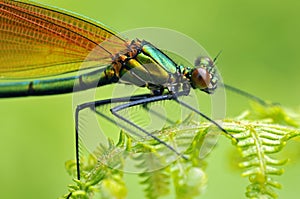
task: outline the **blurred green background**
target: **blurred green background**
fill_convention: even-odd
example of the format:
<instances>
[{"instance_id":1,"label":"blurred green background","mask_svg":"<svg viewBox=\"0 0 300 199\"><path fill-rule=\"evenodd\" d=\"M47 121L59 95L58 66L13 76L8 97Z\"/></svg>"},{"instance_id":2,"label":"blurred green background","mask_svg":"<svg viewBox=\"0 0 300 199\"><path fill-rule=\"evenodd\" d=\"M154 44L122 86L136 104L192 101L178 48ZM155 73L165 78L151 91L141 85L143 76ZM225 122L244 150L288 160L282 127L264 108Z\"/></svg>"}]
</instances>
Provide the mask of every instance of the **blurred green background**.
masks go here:
<instances>
[{"instance_id":1,"label":"blurred green background","mask_svg":"<svg viewBox=\"0 0 300 199\"><path fill-rule=\"evenodd\" d=\"M39 2L45 3L79 13L99 21L119 31L150 26L168 28L184 33L202 44L211 55L216 55L219 51L223 50L218 62L218 66L225 82L255 94L265 99L271 100L293 108L298 108L300 96L298 78L300 71L299 47L300 43L300 2L293 0L280 1L276 0L251 0L246 1L234 0L188 0L184 1L174 0L162 0L142 1L138 0L116 1L108 1L90 0L86 1L70 0L40 0ZM67 192L67 185L71 183L71 179L66 172L64 166L65 161L74 158L74 125L72 107L72 95L67 95L44 97L32 97L13 99L0 99L0 127L1 131L0 148L0 182L1 198L51 199L56 198ZM240 172L233 169L229 158L231 146L221 137L220 142L209 158L208 170L209 180L207 192L201 197L206 199L227 198L244 198L244 193L248 180L240 177ZM283 184L283 188L279 193L279 197L292 199L299 198L300 164L296 163L287 167L286 172L280 179ZM247 100L236 95L228 94L227 103L227 110L228 116L235 116L247 107ZM130 175L126 177L130 181L129 194L129 199L143 198L142 188L137 190L137 179Z\"/></svg>"}]
</instances>

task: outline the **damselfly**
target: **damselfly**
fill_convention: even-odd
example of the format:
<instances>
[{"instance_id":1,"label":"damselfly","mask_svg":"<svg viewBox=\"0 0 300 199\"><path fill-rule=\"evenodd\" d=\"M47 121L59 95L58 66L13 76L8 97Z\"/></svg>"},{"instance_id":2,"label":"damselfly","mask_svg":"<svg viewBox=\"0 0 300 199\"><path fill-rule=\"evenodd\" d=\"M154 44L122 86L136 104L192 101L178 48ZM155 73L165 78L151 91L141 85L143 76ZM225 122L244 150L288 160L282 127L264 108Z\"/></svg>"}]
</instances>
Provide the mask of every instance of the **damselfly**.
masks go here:
<instances>
[{"instance_id":1,"label":"damselfly","mask_svg":"<svg viewBox=\"0 0 300 199\"><path fill-rule=\"evenodd\" d=\"M79 113L86 108L97 107L113 103L123 103L110 109L113 115L145 135L151 137L178 155L183 156L178 151L143 128L119 113L122 110L159 101L171 100L208 120L225 133L229 134L219 124L192 106L179 99L179 97L189 95L192 88L211 94L217 89L218 78L216 74L215 61L207 57L198 57L195 66L184 66L177 64L163 52L147 41L136 39L131 41L123 38L103 25L80 16L32 2L3 0L0 3L0 32L1 38L0 61L0 78L6 81L0 82L0 97L15 97L52 95L75 92L115 83L123 83L147 88L151 93L104 100L98 100L78 105L75 113L76 133L76 146L77 176L80 180L79 147L79 136L78 127ZM73 74L78 70L82 70L80 75ZM21 81L9 81L13 79L18 79ZM247 93L240 93L246 95Z\"/></svg>"}]
</instances>

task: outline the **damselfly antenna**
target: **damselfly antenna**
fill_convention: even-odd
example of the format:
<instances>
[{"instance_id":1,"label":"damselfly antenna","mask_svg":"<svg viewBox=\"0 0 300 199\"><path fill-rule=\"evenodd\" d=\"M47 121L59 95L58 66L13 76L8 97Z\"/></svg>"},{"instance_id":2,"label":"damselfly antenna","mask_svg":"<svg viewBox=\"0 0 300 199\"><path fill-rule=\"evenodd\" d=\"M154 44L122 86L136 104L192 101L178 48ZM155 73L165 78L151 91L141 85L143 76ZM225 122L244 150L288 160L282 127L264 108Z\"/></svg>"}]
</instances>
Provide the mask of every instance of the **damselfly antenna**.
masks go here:
<instances>
[{"instance_id":1,"label":"damselfly antenna","mask_svg":"<svg viewBox=\"0 0 300 199\"><path fill-rule=\"evenodd\" d=\"M224 50L220 50L218 54L217 54L213 60L213 61L215 64L217 60L220 55L223 51Z\"/></svg>"},{"instance_id":2,"label":"damselfly antenna","mask_svg":"<svg viewBox=\"0 0 300 199\"><path fill-rule=\"evenodd\" d=\"M279 105L279 103L270 103L257 96L243 90L227 84L220 84L217 86L224 87L225 89L238 94L258 103L264 106L275 105ZM214 65L215 64L217 60L223 51L224 50L220 50L213 60ZM195 66L197 62L198 63L200 59L198 57L195 62Z\"/></svg>"}]
</instances>

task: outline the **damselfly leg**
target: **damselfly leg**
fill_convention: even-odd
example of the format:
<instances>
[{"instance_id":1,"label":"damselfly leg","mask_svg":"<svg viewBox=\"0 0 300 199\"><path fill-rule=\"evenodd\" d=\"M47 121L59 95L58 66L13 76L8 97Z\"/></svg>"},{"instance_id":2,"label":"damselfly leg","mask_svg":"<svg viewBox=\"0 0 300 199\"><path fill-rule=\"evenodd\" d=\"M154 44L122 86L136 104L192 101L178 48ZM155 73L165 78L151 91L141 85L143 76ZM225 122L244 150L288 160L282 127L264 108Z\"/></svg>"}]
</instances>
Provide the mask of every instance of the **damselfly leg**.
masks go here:
<instances>
[{"instance_id":1,"label":"damselfly leg","mask_svg":"<svg viewBox=\"0 0 300 199\"><path fill-rule=\"evenodd\" d=\"M122 115L121 112L127 109L139 106L144 106L155 102L168 101L175 101L181 106L197 114L207 120L213 124L219 129L226 134L233 137L215 121L200 111L190 106L183 101L178 98L186 95L186 92L180 92L176 94L166 94L155 96L149 94L132 96L128 97L110 99L102 100L95 101L82 104L77 107L75 115L76 129L76 144L77 178L80 179L80 150L79 141L80 137L79 128L79 116L80 112L87 108L90 109L98 115L115 124L116 122L115 117L119 119L132 128L128 128L128 126L118 123L117 125L132 134L137 136L141 136L141 134L135 132L141 132L145 136L157 141L159 143L180 157L187 159L184 155L171 145L160 139L156 136L139 125L127 118ZM97 110L99 107L113 104L117 104L118 103L123 103L112 107L110 110L111 113L115 118L113 118L109 117L108 115L101 112Z\"/></svg>"}]
</instances>

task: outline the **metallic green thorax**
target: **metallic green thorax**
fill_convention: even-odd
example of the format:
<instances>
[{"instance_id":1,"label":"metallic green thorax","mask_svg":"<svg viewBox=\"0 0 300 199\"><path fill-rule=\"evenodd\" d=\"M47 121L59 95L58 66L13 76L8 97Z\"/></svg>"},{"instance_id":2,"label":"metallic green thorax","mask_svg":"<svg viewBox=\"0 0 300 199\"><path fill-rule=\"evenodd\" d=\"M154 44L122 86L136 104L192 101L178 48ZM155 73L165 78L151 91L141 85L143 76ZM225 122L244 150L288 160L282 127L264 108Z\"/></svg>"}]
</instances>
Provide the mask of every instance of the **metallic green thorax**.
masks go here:
<instances>
[{"instance_id":1,"label":"metallic green thorax","mask_svg":"<svg viewBox=\"0 0 300 199\"><path fill-rule=\"evenodd\" d=\"M114 60L112 65L107 68L106 73L106 77L109 79L114 77L119 79L119 82L122 83L133 84L140 87L146 87L150 89L153 93L161 94L165 88L172 92L176 92L179 88L182 83L187 83L186 75L188 75L187 68L180 67L175 63L166 55L161 51L155 47L151 44L145 41L133 40L129 46L129 51L125 54L116 56Z\"/></svg>"}]
</instances>

